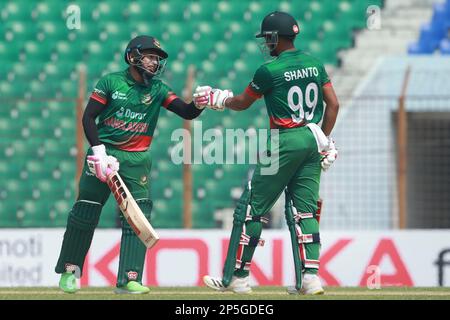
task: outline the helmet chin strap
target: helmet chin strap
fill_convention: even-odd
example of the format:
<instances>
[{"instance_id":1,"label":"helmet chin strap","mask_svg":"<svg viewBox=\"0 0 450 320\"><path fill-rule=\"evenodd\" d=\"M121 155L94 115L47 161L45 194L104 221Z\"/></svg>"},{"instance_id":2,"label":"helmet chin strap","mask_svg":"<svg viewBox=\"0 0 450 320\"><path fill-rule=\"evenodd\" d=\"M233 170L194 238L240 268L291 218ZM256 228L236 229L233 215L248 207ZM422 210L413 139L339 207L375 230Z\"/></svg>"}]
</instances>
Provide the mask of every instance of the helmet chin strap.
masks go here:
<instances>
[{"instance_id":1,"label":"helmet chin strap","mask_svg":"<svg viewBox=\"0 0 450 320\"><path fill-rule=\"evenodd\" d=\"M144 84L146 87L150 86L150 83L154 75L146 70L142 67L140 66L136 66L136 68L138 72L141 76L144 82Z\"/></svg>"}]
</instances>

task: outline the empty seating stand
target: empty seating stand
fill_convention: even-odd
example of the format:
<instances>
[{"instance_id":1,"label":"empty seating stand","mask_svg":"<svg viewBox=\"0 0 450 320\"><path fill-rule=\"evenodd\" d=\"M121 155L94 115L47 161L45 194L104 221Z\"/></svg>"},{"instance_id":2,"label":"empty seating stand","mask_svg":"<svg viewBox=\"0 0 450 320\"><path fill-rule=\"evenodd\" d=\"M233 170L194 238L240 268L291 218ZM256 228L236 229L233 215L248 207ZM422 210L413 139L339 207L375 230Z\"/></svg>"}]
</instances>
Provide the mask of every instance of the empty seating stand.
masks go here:
<instances>
[{"instance_id":1,"label":"empty seating stand","mask_svg":"<svg viewBox=\"0 0 450 320\"><path fill-rule=\"evenodd\" d=\"M0 1L0 91L2 103L0 110L0 177L4 183L0 187L0 227L63 227L76 196L75 167L75 101L78 90L78 72L81 63L87 65L88 93L103 74L124 69L123 51L130 38L140 34L149 34L157 37L170 56L163 79L181 96L189 63L197 68L196 84L208 84L242 92L250 81L255 71L264 61L256 44L255 34L259 31L261 19L270 11L279 10L290 12L300 23L300 33L296 42L298 47L315 55L326 64L339 65L338 51L352 46L353 32L365 26L365 9L369 4L382 5L382 1L357 0L247 1L234 0L222 1L199 0L193 1L176 0L158 1L138 0L134 1L50 0L35 1L23 0ZM170 140L173 130L182 127L182 120L162 109L151 151L153 155L153 166L151 180L151 195L154 201L153 222L157 227L176 228L182 227L182 169L170 161L170 150L177 143ZM214 210L235 206L235 191L244 186L251 166L213 165L198 164L193 166L193 225L197 228L215 227ZM229 112L217 113L207 109L200 118L204 129L251 128L268 128L268 122L263 102L259 100L252 108L238 115ZM105 205L99 227L118 227L118 211L114 201L111 197ZM81 29L69 30L66 26L68 4L77 4L81 10ZM239 152L246 152L245 146L239 146Z\"/></svg>"},{"instance_id":2,"label":"empty seating stand","mask_svg":"<svg viewBox=\"0 0 450 320\"><path fill-rule=\"evenodd\" d=\"M446 0L445 2L439 3L435 3L433 6L433 14L430 22L426 23L421 26L420 33L418 41L411 43L408 48L408 54L432 54L436 52L447 55L450 54L450 37L449 33L450 27L450 0Z\"/></svg>"}]
</instances>

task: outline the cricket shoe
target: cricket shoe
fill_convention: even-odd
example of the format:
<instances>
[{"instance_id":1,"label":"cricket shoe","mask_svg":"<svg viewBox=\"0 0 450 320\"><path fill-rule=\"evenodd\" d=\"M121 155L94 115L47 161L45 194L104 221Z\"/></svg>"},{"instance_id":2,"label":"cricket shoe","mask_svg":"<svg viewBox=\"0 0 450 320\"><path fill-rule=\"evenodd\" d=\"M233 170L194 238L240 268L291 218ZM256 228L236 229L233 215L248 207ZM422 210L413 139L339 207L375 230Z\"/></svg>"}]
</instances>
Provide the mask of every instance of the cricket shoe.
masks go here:
<instances>
[{"instance_id":1,"label":"cricket shoe","mask_svg":"<svg viewBox=\"0 0 450 320\"><path fill-rule=\"evenodd\" d=\"M314 295L320 295L324 294L324 289L323 289L319 278L317 275L307 274L303 277L302 283L302 287L299 291L294 287L289 287L287 290L289 294L293 294Z\"/></svg>"},{"instance_id":2,"label":"cricket shoe","mask_svg":"<svg viewBox=\"0 0 450 320\"><path fill-rule=\"evenodd\" d=\"M302 284L302 288L298 291L294 288L288 288L288 293L292 294L296 293L298 294L299 293L305 295L320 295L324 294L324 290L322 287L321 282L318 276L314 274L305 274L303 277Z\"/></svg>"},{"instance_id":3,"label":"cricket shoe","mask_svg":"<svg viewBox=\"0 0 450 320\"><path fill-rule=\"evenodd\" d=\"M229 286L225 287L223 284L222 279L213 277L207 275L203 277L203 281L208 287L221 292L231 291L235 293L242 294L251 293L252 290L249 284L249 276L242 278L237 277L233 276Z\"/></svg>"},{"instance_id":4,"label":"cricket shoe","mask_svg":"<svg viewBox=\"0 0 450 320\"><path fill-rule=\"evenodd\" d=\"M139 282L135 281L129 281L126 285L121 287L117 287L114 292L117 294L145 294L149 292L150 290L149 288L142 285Z\"/></svg>"},{"instance_id":5,"label":"cricket shoe","mask_svg":"<svg viewBox=\"0 0 450 320\"><path fill-rule=\"evenodd\" d=\"M65 272L61 274L61 277L59 283L59 287L63 292L68 293L74 293L78 291L77 282L76 278L74 273L70 272Z\"/></svg>"}]
</instances>

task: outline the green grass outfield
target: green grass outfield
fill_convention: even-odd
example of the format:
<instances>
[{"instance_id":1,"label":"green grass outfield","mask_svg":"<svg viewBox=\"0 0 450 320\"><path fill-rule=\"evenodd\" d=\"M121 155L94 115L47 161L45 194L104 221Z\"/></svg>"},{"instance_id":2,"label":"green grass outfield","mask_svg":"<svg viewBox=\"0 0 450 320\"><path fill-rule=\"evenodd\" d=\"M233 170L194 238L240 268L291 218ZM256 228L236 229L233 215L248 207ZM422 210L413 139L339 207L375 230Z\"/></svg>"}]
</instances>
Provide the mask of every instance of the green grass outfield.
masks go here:
<instances>
[{"instance_id":1,"label":"green grass outfield","mask_svg":"<svg viewBox=\"0 0 450 320\"><path fill-rule=\"evenodd\" d=\"M74 294L66 294L62 292L57 288L39 287L16 287L14 288L0 288L0 300L6 300L10 299L19 300L102 300L119 299L124 300L128 299L135 300L244 300L450 300L450 288L418 288L388 287L379 289L355 288L343 288L331 287L325 288L326 292L324 296L316 296L288 295L285 287L258 287L253 289L253 292L244 296L232 293L226 293L216 292L204 287L151 287L150 293L145 295L117 295L113 293L113 288L98 287L84 288Z\"/></svg>"}]
</instances>

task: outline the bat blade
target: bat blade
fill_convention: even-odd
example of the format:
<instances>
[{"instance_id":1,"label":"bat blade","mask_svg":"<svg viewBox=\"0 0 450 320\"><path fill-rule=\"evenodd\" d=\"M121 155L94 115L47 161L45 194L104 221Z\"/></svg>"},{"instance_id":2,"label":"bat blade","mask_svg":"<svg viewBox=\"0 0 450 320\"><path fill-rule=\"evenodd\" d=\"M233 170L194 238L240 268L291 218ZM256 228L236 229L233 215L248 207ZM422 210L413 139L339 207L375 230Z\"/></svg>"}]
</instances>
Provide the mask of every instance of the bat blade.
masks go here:
<instances>
[{"instance_id":1,"label":"bat blade","mask_svg":"<svg viewBox=\"0 0 450 320\"><path fill-rule=\"evenodd\" d=\"M123 181L118 172L112 172L108 174L107 183L112 193L118 204L123 215L135 233L148 249L154 246L159 241L159 236L142 212Z\"/></svg>"}]
</instances>

